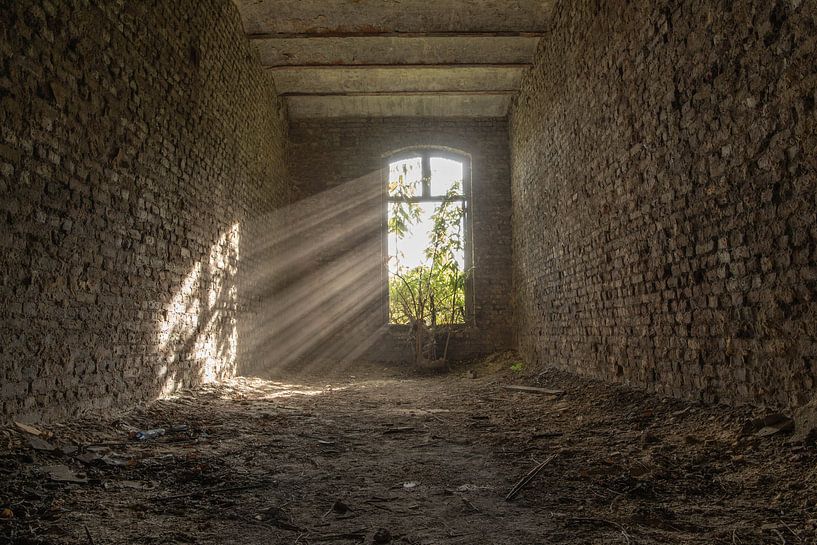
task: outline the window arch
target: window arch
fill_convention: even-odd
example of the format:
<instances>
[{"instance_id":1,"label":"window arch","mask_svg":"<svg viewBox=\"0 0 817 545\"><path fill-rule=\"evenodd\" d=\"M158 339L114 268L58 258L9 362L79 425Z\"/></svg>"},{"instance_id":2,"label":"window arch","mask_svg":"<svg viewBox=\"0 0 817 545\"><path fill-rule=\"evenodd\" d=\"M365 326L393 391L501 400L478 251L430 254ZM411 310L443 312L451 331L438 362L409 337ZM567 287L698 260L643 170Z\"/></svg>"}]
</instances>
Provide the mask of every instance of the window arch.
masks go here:
<instances>
[{"instance_id":1,"label":"window arch","mask_svg":"<svg viewBox=\"0 0 817 545\"><path fill-rule=\"evenodd\" d=\"M429 325L468 323L471 312L469 298L472 267L470 236L470 215L471 165L469 155L445 148L405 148L387 156L386 194L387 198L388 314L390 324L408 324L420 319Z\"/></svg>"}]
</instances>

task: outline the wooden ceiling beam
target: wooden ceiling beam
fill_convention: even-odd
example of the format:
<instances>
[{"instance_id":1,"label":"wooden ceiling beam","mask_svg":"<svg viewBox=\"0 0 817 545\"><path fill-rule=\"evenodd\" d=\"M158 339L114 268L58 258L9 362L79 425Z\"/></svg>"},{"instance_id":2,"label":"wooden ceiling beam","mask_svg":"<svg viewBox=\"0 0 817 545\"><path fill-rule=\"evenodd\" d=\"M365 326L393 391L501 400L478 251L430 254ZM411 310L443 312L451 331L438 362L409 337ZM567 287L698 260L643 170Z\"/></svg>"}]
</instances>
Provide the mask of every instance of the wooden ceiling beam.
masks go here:
<instances>
[{"instance_id":1,"label":"wooden ceiling beam","mask_svg":"<svg viewBox=\"0 0 817 545\"><path fill-rule=\"evenodd\" d=\"M486 96L490 95L503 96L516 94L519 91L515 89L504 89L500 90L478 90L462 91L454 90L432 91L377 91L355 92L289 92L281 93L281 97L356 97L379 96Z\"/></svg>"},{"instance_id":2,"label":"wooden ceiling beam","mask_svg":"<svg viewBox=\"0 0 817 545\"><path fill-rule=\"evenodd\" d=\"M411 69L445 69L468 68L482 68L525 69L531 66L531 63L470 63L466 64L450 63L444 64L348 64L286 65L264 66L265 69L272 71L294 71L300 69L310 70L319 69L332 70L332 69L355 70L378 69L394 69L398 70Z\"/></svg>"},{"instance_id":3,"label":"wooden ceiling beam","mask_svg":"<svg viewBox=\"0 0 817 545\"><path fill-rule=\"evenodd\" d=\"M490 32L478 31L425 32L402 32L384 31L362 32L348 32L329 30L325 31L305 32L265 32L246 34L250 40L274 39L332 38L388 37L393 38L426 38L449 37L522 37L539 38L545 36L547 32L537 31L494 31Z\"/></svg>"}]
</instances>

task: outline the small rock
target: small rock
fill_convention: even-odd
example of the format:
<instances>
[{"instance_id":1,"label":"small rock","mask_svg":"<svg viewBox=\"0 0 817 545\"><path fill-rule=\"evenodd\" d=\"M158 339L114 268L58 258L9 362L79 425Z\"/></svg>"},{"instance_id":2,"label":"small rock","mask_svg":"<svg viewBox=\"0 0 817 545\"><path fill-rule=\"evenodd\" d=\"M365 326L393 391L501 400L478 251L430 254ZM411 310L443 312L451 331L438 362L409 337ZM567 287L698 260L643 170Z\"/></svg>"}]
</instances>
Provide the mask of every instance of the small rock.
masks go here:
<instances>
[{"instance_id":1,"label":"small rock","mask_svg":"<svg viewBox=\"0 0 817 545\"><path fill-rule=\"evenodd\" d=\"M340 514L344 514L349 511L349 507L345 504L342 502L338 500L337 500L333 503L332 508L332 510L336 513Z\"/></svg>"},{"instance_id":2,"label":"small rock","mask_svg":"<svg viewBox=\"0 0 817 545\"><path fill-rule=\"evenodd\" d=\"M13 511L9 508L3 508L0 512L0 519L11 519L15 516L14 515Z\"/></svg>"},{"instance_id":3,"label":"small rock","mask_svg":"<svg viewBox=\"0 0 817 545\"><path fill-rule=\"evenodd\" d=\"M31 436L28 441L30 446L35 450L51 452L55 451L56 447L47 441L35 436Z\"/></svg>"},{"instance_id":4,"label":"small rock","mask_svg":"<svg viewBox=\"0 0 817 545\"><path fill-rule=\"evenodd\" d=\"M66 466L62 465L54 465L43 468L48 474L50 479L54 481L61 482L86 483L89 481L84 474L78 474L76 473Z\"/></svg>"},{"instance_id":5,"label":"small rock","mask_svg":"<svg viewBox=\"0 0 817 545\"><path fill-rule=\"evenodd\" d=\"M384 544L389 543L392 539L391 533L387 529L381 528L375 532L373 539L373 543L378 544Z\"/></svg>"}]
</instances>

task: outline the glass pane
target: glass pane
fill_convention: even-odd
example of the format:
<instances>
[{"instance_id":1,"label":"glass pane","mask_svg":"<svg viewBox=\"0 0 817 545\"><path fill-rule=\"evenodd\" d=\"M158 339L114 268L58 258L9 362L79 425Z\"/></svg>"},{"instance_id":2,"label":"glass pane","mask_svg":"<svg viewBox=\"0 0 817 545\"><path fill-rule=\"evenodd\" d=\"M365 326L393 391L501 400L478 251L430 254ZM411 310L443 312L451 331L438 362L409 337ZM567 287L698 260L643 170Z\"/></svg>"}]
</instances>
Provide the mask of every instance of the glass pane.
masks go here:
<instances>
[{"instance_id":1,"label":"glass pane","mask_svg":"<svg viewBox=\"0 0 817 545\"><path fill-rule=\"evenodd\" d=\"M463 163L455 160L439 157L432 157L430 160L431 176L431 194L435 196L446 195L453 187L457 194L463 194L462 184L464 175L463 167Z\"/></svg>"},{"instance_id":2,"label":"glass pane","mask_svg":"<svg viewBox=\"0 0 817 545\"><path fill-rule=\"evenodd\" d=\"M422 157L413 157L393 162L389 166L389 174L388 185L390 197L402 196L407 197L413 197L422 195Z\"/></svg>"}]
</instances>

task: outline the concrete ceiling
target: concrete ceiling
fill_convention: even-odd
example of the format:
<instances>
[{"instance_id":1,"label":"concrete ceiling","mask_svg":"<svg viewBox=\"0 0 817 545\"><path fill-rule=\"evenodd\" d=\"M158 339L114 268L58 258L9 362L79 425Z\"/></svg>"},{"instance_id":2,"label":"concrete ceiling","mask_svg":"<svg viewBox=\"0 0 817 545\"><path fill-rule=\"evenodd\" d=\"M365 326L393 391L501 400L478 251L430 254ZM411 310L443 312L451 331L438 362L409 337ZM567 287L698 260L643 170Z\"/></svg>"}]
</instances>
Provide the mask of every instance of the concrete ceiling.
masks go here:
<instances>
[{"instance_id":1,"label":"concrete ceiling","mask_svg":"<svg viewBox=\"0 0 817 545\"><path fill-rule=\"evenodd\" d=\"M257 48L262 64L271 71L278 91L287 99L291 118L362 117L505 117L512 96L517 91L524 71L531 64L539 38L546 28L553 0L343 0L234 0L240 12L246 33Z\"/></svg>"}]
</instances>

